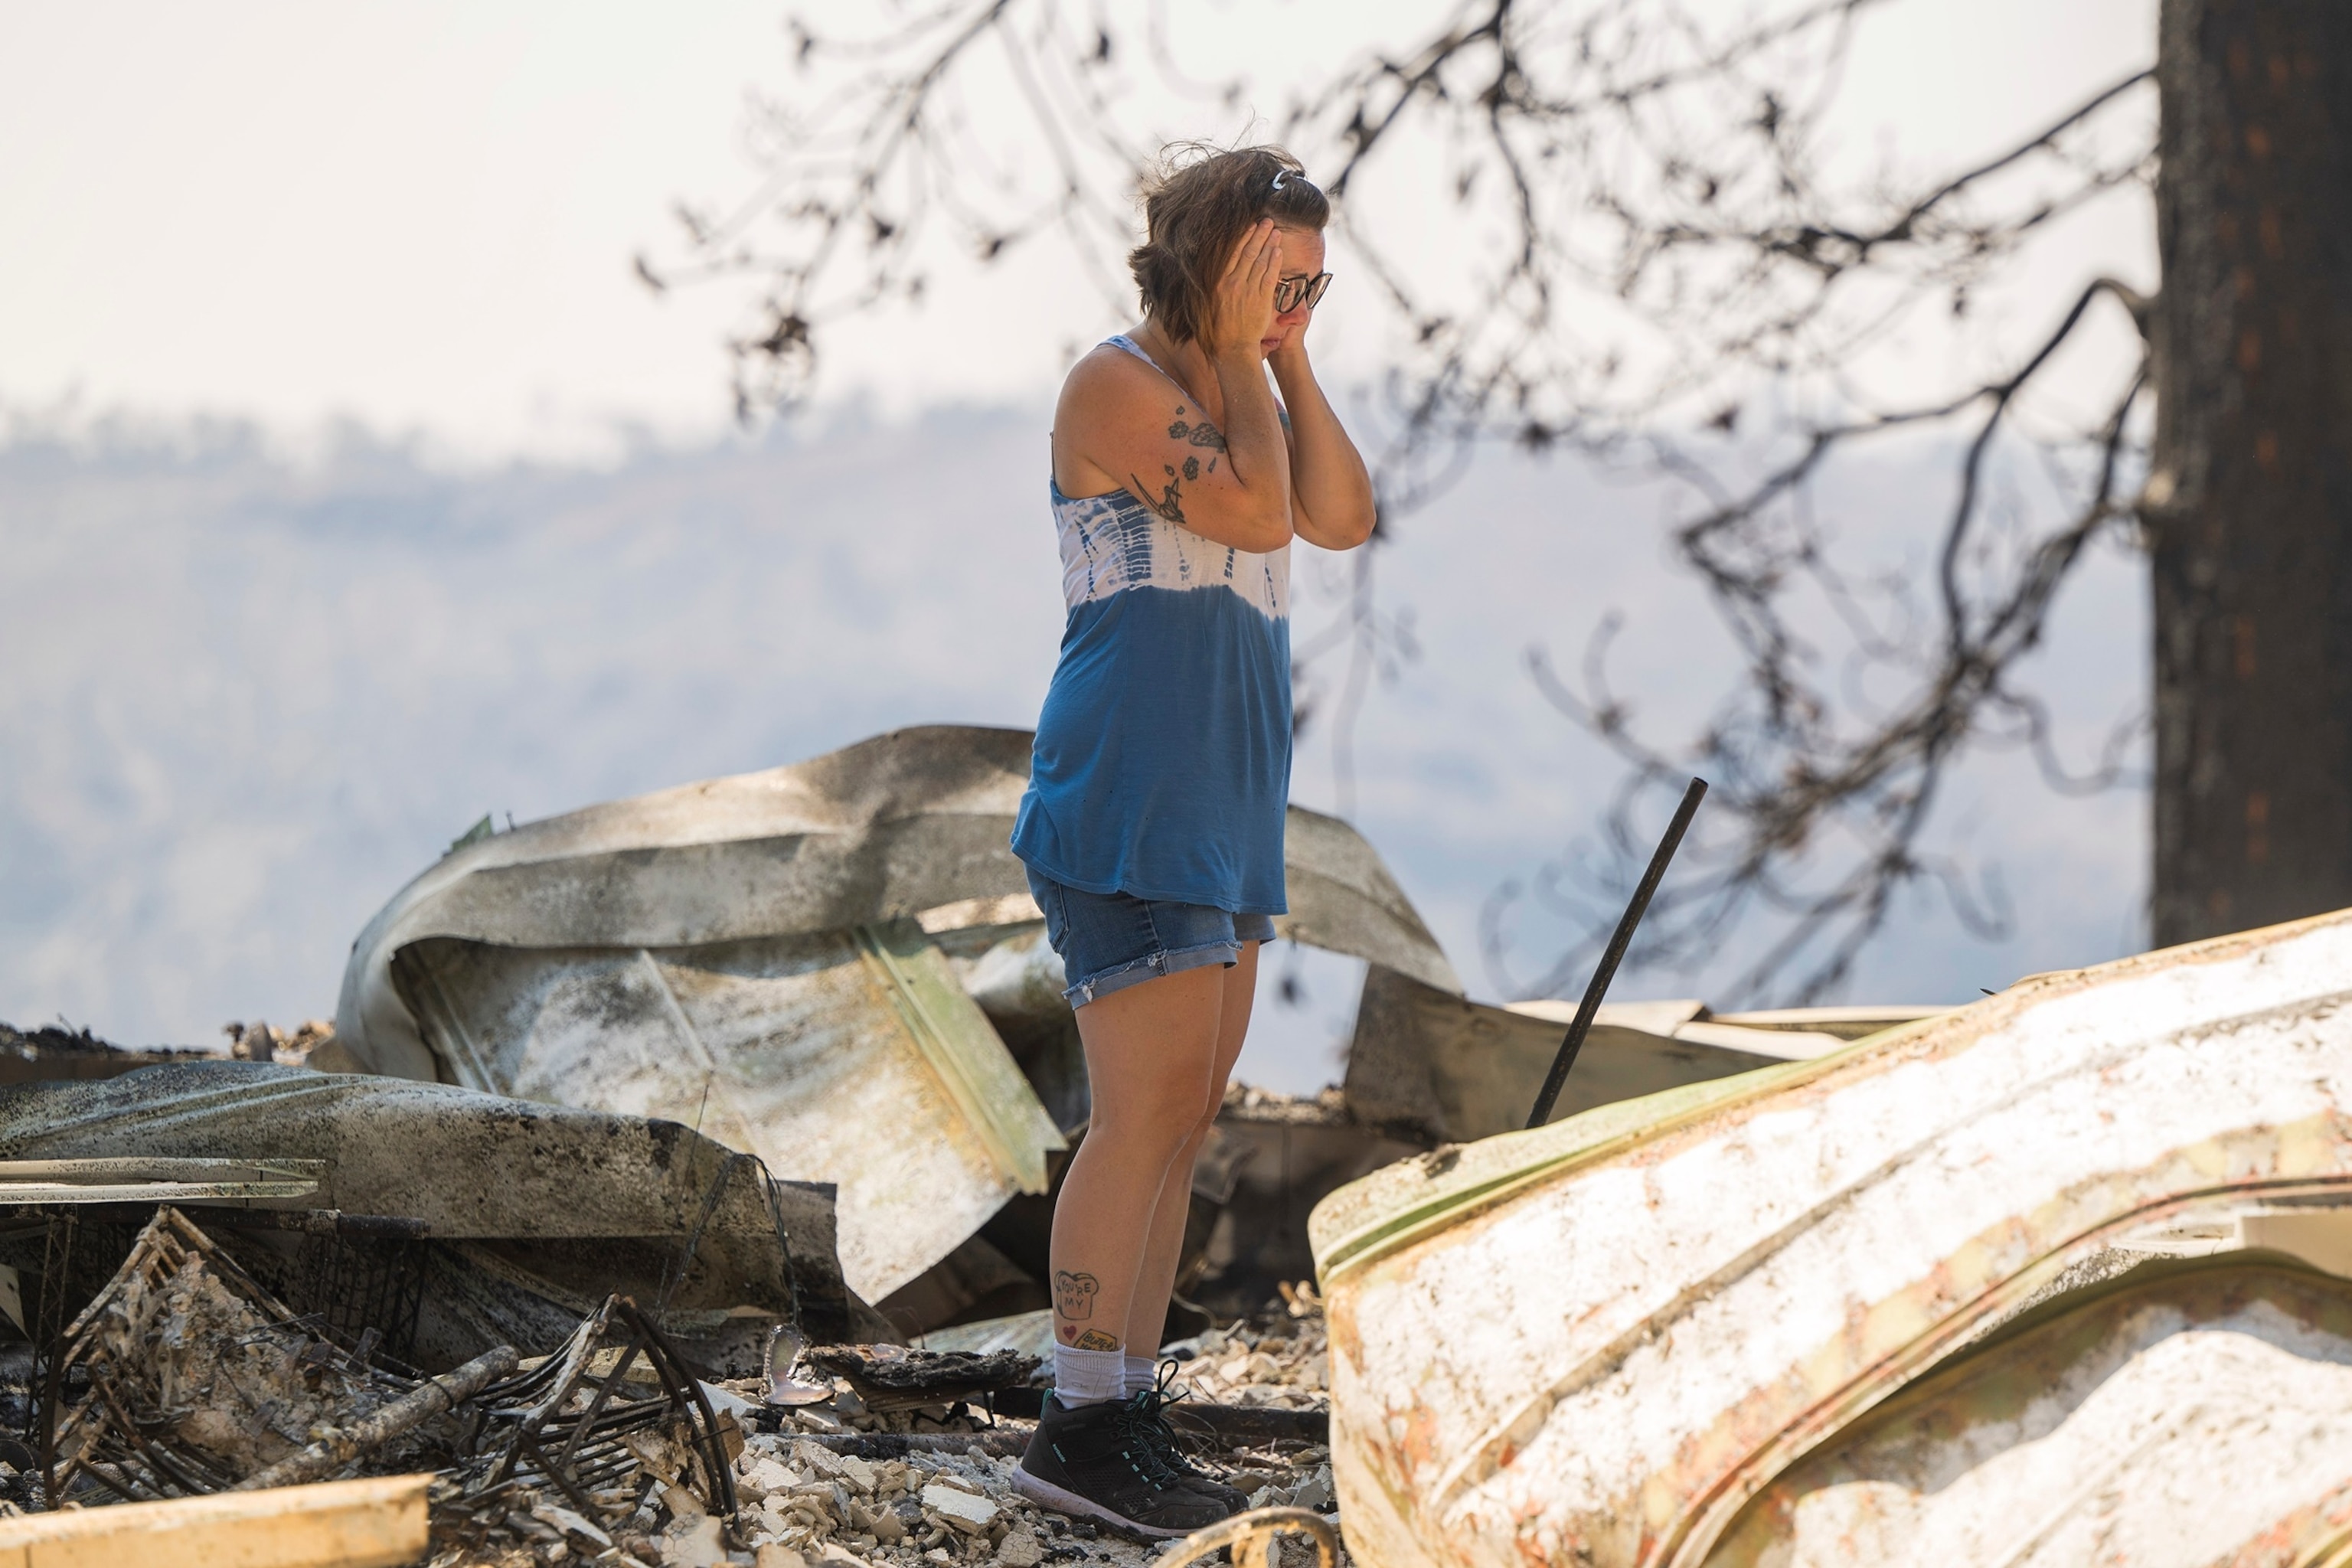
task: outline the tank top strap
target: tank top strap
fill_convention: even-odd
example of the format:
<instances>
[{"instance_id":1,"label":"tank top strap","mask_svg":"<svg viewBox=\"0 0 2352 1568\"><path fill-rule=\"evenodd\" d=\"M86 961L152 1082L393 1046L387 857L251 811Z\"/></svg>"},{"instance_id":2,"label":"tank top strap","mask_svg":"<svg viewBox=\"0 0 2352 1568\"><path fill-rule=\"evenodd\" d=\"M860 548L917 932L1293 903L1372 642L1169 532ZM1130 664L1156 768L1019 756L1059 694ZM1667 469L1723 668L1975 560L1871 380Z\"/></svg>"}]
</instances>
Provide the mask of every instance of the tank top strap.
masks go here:
<instances>
[{"instance_id":1,"label":"tank top strap","mask_svg":"<svg viewBox=\"0 0 2352 1568\"><path fill-rule=\"evenodd\" d=\"M1112 335L1105 340L1105 345L1118 348L1138 358L1163 374L1168 374L1134 340L1123 333Z\"/></svg>"},{"instance_id":2,"label":"tank top strap","mask_svg":"<svg viewBox=\"0 0 2352 1568\"><path fill-rule=\"evenodd\" d=\"M1185 389L1183 384L1129 337L1122 333L1113 335L1104 341L1107 345L1118 348L1136 357L1160 374L1192 401L1192 395Z\"/></svg>"}]
</instances>

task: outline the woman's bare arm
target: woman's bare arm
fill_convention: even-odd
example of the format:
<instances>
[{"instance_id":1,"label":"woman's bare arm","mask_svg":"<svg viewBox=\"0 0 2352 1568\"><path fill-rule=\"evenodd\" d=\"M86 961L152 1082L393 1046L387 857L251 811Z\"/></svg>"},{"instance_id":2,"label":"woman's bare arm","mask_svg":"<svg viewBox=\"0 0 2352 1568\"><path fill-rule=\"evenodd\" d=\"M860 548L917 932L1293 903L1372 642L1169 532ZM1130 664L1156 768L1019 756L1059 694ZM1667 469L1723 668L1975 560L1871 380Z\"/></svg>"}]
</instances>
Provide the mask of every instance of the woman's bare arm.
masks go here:
<instances>
[{"instance_id":1,"label":"woman's bare arm","mask_svg":"<svg viewBox=\"0 0 2352 1568\"><path fill-rule=\"evenodd\" d=\"M1251 229L1236 248L1215 294L1215 313L1202 341L1223 400L1222 428L1170 381L1128 354L1100 352L1081 363L1066 383L1055 420L1056 442L1127 489L1158 516L1220 543L1258 553L1278 549L1292 538L1291 459L1272 391L1265 381L1260 342L1274 319L1273 296L1280 265L1271 221Z\"/></svg>"},{"instance_id":2,"label":"woman's bare arm","mask_svg":"<svg viewBox=\"0 0 2352 1568\"><path fill-rule=\"evenodd\" d=\"M1305 348L1302 325L1272 354L1271 363L1291 420L1293 525L1297 536L1320 547L1337 551L1355 548L1370 538L1375 521L1374 495L1368 469L1314 376Z\"/></svg>"}]
</instances>

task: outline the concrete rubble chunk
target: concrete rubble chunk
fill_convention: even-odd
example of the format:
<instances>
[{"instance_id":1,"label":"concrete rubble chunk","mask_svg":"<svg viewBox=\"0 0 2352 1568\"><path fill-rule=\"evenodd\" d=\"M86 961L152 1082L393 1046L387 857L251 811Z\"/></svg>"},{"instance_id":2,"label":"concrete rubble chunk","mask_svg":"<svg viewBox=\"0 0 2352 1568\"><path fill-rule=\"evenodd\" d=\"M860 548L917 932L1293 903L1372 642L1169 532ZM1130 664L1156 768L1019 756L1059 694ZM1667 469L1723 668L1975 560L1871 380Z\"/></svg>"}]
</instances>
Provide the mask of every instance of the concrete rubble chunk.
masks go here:
<instances>
[{"instance_id":1,"label":"concrete rubble chunk","mask_svg":"<svg viewBox=\"0 0 2352 1568\"><path fill-rule=\"evenodd\" d=\"M789 1490L793 1484L791 1472L772 1457L746 1455L747 1466L741 1469L739 1489L744 1496L755 1498Z\"/></svg>"},{"instance_id":2,"label":"concrete rubble chunk","mask_svg":"<svg viewBox=\"0 0 2352 1568\"><path fill-rule=\"evenodd\" d=\"M614 1543L612 1538L604 1530L569 1509L542 1499L532 1505L532 1516L568 1534L577 1535L592 1542L601 1548L610 1548Z\"/></svg>"},{"instance_id":3,"label":"concrete rubble chunk","mask_svg":"<svg viewBox=\"0 0 2352 1568\"><path fill-rule=\"evenodd\" d=\"M939 1514L959 1527L972 1532L982 1530L994 1521L1000 1512L998 1505L986 1498L953 1486L935 1482L923 1488L921 1498L923 1507Z\"/></svg>"},{"instance_id":4,"label":"concrete rubble chunk","mask_svg":"<svg viewBox=\"0 0 2352 1568\"><path fill-rule=\"evenodd\" d=\"M845 1479L848 1473L844 1457L816 1443L803 1440L794 1444L793 1450L793 1460L797 1467L827 1482Z\"/></svg>"},{"instance_id":5,"label":"concrete rubble chunk","mask_svg":"<svg viewBox=\"0 0 2352 1568\"><path fill-rule=\"evenodd\" d=\"M671 1568L717 1568L728 1561L721 1521L706 1515L677 1520L658 1538L662 1563Z\"/></svg>"}]
</instances>

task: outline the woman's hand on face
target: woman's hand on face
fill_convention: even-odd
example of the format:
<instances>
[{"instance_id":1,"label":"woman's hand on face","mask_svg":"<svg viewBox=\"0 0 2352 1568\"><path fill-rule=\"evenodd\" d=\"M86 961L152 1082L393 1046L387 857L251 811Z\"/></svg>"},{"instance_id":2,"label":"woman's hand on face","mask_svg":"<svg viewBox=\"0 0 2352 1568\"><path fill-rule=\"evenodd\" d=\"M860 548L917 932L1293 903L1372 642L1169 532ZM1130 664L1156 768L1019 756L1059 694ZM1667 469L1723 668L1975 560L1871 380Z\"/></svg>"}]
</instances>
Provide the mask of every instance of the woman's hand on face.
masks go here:
<instances>
[{"instance_id":1,"label":"woman's hand on face","mask_svg":"<svg viewBox=\"0 0 2352 1568\"><path fill-rule=\"evenodd\" d=\"M1262 219L1244 233L1227 262L1213 299L1213 318L1203 346L1213 359L1230 356L1259 361L1264 354L1263 340L1273 334L1276 317L1274 296L1280 268L1279 240L1272 219Z\"/></svg>"},{"instance_id":2,"label":"woman's hand on face","mask_svg":"<svg viewBox=\"0 0 2352 1568\"><path fill-rule=\"evenodd\" d=\"M1286 357L1303 353L1305 333L1312 320L1312 309L1302 309L1295 313L1296 320L1286 320L1284 316L1277 315L1268 332L1268 336L1278 336L1279 342L1267 353L1268 362L1283 360Z\"/></svg>"}]
</instances>

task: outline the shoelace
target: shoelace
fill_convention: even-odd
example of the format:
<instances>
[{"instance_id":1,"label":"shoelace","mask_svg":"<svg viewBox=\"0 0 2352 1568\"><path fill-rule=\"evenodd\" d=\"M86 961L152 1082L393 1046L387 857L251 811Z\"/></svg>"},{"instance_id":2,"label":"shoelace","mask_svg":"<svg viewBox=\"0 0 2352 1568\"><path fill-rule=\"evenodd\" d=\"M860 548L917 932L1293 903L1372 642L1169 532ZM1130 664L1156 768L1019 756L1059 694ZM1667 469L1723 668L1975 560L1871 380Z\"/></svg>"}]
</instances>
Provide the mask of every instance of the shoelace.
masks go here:
<instances>
[{"instance_id":1,"label":"shoelace","mask_svg":"<svg viewBox=\"0 0 2352 1568\"><path fill-rule=\"evenodd\" d=\"M1137 1468L1155 1490L1170 1490L1179 1486L1182 1475L1162 1450L1161 1431L1156 1417L1162 1402L1156 1390L1146 1389L1120 1402L1115 1422L1126 1451L1142 1460Z\"/></svg>"},{"instance_id":2,"label":"shoelace","mask_svg":"<svg viewBox=\"0 0 2352 1568\"><path fill-rule=\"evenodd\" d=\"M1148 1420L1157 1459L1180 1478L1212 1480L1218 1479L1194 1463L1183 1453L1173 1431L1163 1414L1165 1409L1192 1395L1191 1391L1172 1386L1181 1363L1171 1358L1160 1363L1155 1384L1130 1396L1141 1417Z\"/></svg>"}]
</instances>

